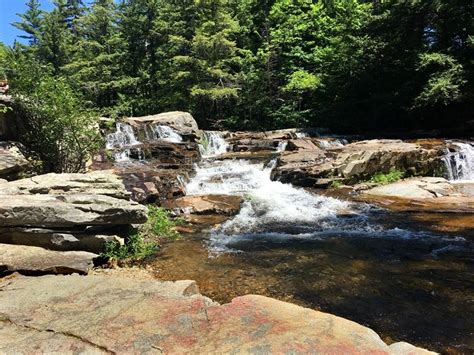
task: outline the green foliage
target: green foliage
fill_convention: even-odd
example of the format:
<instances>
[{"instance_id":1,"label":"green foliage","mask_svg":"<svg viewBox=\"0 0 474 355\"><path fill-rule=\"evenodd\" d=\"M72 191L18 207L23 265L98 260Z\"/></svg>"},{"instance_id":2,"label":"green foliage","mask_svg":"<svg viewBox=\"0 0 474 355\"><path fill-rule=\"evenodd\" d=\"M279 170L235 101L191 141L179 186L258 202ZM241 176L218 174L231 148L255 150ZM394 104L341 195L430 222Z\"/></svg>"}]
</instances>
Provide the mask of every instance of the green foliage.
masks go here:
<instances>
[{"instance_id":1,"label":"green foliage","mask_svg":"<svg viewBox=\"0 0 474 355\"><path fill-rule=\"evenodd\" d=\"M49 75L71 87L82 100L81 106L96 109L106 116L143 115L172 110L191 111L202 128L269 129L299 125L324 126L350 131L385 130L402 126L407 129L461 125L470 119L470 109L474 103L473 28L474 7L469 0L444 1L286 0L98 0L87 2L79 0L54 0L54 10L47 12L39 10L39 0L29 0L27 10L15 26L23 31L22 37L30 41L28 46L17 44L14 50L33 59L43 67L50 68Z\"/></svg>"},{"instance_id":2,"label":"green foliage","mask_svg":"<svg viewBox=\"0 0 474 355\"><path fill-rule=\"evenodd\" d=\"M330 187L333 189L337 189L341 187L342 185L343 187L343 182L339 180L333 180L331 183Z\"/></svg>"},{"instance_id":3,"label":"green foliage","mask_svg":"<svg viewBox=\"0 0 474 355\"><path fill-rule=\"evenodd\" d=\"M127 237L123 246L116 240L106 242L105 246L104 251L101 255L103 257L114 260L129 261L138 261L143 259L154 254L158 248L158 243L150 241L146 241L142 234L138 233L134 233Z\"/></svg>"},{"instance_id":4,"label":"green foliage","mask_svg":"<svg viewBox=\"0 0 474 355\"><path fill-rule=\"evenodd\" d=\"M80 172L85 168L85 164L102 145L102 141L98 128L98 118L96 114L83 108L80 100L63 78L56 78L51 75L51 69L37 62L26 57L18 59L9 77L13 88L14 108L17 113L24 118L26 132L22 140L32 150L38 153L44 164L43 171L66 172Z\"/></svg>"},{"instance_id":5,"label":"green foliage","mask_svg":"<svg viewBox=\"0 0 474 355\"><path fill-rule=\"evenodd\" d=\"M174 229L181 221L176 221L170 218L170 215L168 211L162 208L154 206L148 206L148 219L147 223L143 227L142 232L146 235L151 235L157 237L173 239L177 239L180 237L179 233Z\"/></svg>"},{"instance_id":6,"label":"green foliage","mask_svg":"<svg viewBox=\"0 0 474 355\"><path fill-rule=\"evenodd\" d=\"M374 175L370 178L369 182L383 185L393 183L398 181L404 177L405 176L405 172L398 170L394 169L387 173L378 173Z\"/></svg>"}]
</instances>

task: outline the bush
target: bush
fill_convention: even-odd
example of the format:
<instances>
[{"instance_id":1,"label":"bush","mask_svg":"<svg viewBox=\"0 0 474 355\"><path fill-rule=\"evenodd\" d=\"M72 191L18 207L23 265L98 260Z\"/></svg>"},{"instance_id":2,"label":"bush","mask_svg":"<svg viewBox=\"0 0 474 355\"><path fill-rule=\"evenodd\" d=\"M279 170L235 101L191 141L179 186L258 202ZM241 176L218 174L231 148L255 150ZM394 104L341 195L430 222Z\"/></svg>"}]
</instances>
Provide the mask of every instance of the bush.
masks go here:
<instances>
[{"instance_id":1,"label":"bush","mask_svg":"<svg viewBox=\"0 0 474 355\"><path fill-rule=\"evenodd\" d=\"M117 241L110 241L105 244L105 249L101 256L109 259L116 260L121 260L138 261L143 259L148 256L152 255L159 247L157 243L152 241L146 241L142 234L137 232L129 236L126 240L124 245L122 245Z\"/></svg>"},{"instance_id":2,"label":"bush","mask_svg":"<svg viewBox=\"0 0 474 355\"><path fill-rule=\"evenodd\" d=\"M150 236L155 236L173 239L176 239L180 237L179 233L174 229L181 221L176 221L170 218L170 215L168 211L162 208L154 206L148 206L148 219L147 223L143 226L142 230L144 234Z\"/></svg>"},{"instance_id":3,"label":"bush","mask_svg":"<svg viewBox=\"0 0 474 355\"><path fill-rule=\"evenodd\" d=\"M141 260L152 255L159 247L158 238L163 238L176 239L180 237L179 233L174 229L180 221L175 221L170 218L169 212L162 208L154 206L148 206L148 220L139 230L127 237L124 246L116 241L111 241L106 243L104 252L100 256L113 260L128 261L132 262Z\"/></svg>"},{"instance_id":4,"label":"bush","mask_svg":"<svg viewBox=\"0 0 474 355\"><path fill-rule=\"evenodd\" d=\"M378 173L373 176L372 177L369 181L370 182L384 185L387 184L396 182L403 178L406 174L404 172L399 170L393 169L389 173L383 174L385 173Z\"/></svg>"}]
</instances>

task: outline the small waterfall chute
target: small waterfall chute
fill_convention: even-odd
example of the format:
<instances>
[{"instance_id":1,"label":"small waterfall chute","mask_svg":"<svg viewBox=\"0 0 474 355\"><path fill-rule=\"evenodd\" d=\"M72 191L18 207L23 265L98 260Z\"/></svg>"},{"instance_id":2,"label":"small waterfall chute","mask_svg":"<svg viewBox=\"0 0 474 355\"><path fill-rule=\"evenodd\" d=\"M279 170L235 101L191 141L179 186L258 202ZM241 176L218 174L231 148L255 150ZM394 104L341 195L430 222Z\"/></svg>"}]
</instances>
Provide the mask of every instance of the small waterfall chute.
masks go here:
<instances>
[{"instance_id":1,"label":"small waterfall chute","mask_svg":"<svg viewBox=\"0 0 474 355\"><path fill-rule=\"evenodd\" d=\"M445 161L449 179L453 181L466 180L474 180L474 144L471 142L447 142L451 149L448 149L443 161Z\"/></svg>"},{"instance_id":2,"label":"small waterfall chute","mask_svg":"<svg viewBox=\"0 0 474 355\"><path fill-rule=\"evenodd\" d=\"M229 145L223 137L221 132L215 131L203 131L203 137L202 142L200 145L201 156L205 157L213 156L226 153Z\"/></svg>"}]
</instances>

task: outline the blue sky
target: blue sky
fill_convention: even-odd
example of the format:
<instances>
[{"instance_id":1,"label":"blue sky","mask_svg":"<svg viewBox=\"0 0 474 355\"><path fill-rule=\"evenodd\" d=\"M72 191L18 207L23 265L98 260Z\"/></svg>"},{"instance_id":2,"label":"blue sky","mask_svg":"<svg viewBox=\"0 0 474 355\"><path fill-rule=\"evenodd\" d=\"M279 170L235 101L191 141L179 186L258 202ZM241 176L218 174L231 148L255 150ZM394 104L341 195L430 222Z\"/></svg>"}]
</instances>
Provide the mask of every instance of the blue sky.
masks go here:
<instances>
[{"instance_id":1,"label":"blue sky","mask_svg":"<svg viewBox=\"0 0 474 355\"><path fill-rule=\"evenodd\" d=\"M22 33L10 24L10 23L19 21L19 17L15 14L25 12L27 8L25 4L28 0L0 0L0 41L8 45L12 45L17 36ZM50 0L40 0L42 5L42 9L47 10L51 10L52 5Z\"/></svg>"}]
</instances>

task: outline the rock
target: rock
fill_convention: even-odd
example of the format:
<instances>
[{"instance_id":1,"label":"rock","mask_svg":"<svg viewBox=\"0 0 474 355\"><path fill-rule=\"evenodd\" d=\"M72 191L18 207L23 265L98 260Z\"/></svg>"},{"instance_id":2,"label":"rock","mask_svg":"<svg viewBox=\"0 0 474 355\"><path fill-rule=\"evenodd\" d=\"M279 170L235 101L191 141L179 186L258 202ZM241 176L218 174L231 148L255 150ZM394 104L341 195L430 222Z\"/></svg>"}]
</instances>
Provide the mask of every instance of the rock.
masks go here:
<instances>
[{"instance_id":1,"label":"rock","mask_svg":"<svg viewBox=\"0 0 474 355\"><path fill-rule=\"evenodd\" d=\"M404 342L396 342L398 343L391 344L389 347L392 354L401 355L424 355L435 354L434 352L428 351L427 350L416 347L411 344Z\"/></svg>"},{"instance_id":2,"label":"rock","mask_svg":"<svg viewBox=\"0 0 474 355\"><path fill-rule=\"evenodd\" d=\"M441 149L431 148L423 148L420 144L404 142L400 140L369 140L349 144L343 147L336 157L335 164L338 173L345 178L354 178L369 177L377 173L387 173L394 169L398 169L403 171L407 171L412 175L422 175L429 176L435 174L439 171L443 170L444 164L442 159L443 153Z\"/></svg>"},{"instance_id":3,"label":"rock","mask_svg":"<svg viewBox=\"0 0 474 355\"><path fill-rule=\"evenodd\" d=\"M18 174L25 170L29 165L27 160L21 151L21 146L19 143L5 142L0 142L0 178L10 179L9 180L17 178Z\"/></svg>"},{"instance_id":4,"label":"rock","mask_svg":"<svg viewBox=\"0 0 474 355\"><path fill-rule=\"evenodd\" d=\"M253 131L247 131L233 132L229 133L229 137L232 142L233 139L237 140L246 139L255 139L280 140L297 139L299 135L304 135L307 133L301 129L294 128L292 129L286 129L270 131L259 132Z\"/></svg>"},{"instance_id":5,"label":"rock","mask_svg":"<svg viewBox=\"0 0 474 355\"><path fill-rule=\"evenodd\" d=\"M409 176L418 175L433 176L445 173L444 152L444 147L437 142L430 145L425 142L405 142L398 140L376 140L362 141L346 145L338 144L321 149L316 142L302 139L288 144L289 148L295 150L282 153L278 159L276 167L272 172L272 179L305 187L312 187L320 178L341 178L351 181L367 179L378 173L387 173L394 169L402 170Z\"/></svg>"},{"instance_id":6,"label":"rock","mask_svg":"<svg viewBox=\"0 0 474 355\"><path fill-rule=\"evenodd\" d=\"M142 117L132 117L125 119L125 122L137 128L144 125L160 125L169 126L179 134L185 138L188 137L194 140L199 134L199 129L197 124L191 114L184 112L174 111L176 112L168 112L155 115L146 116ZM140 134L139 139L140 141Z\"/></svg>"},{"instance_id":7,"label":"rock","mask_svg":"<svg viewBox=\"0 0 474 355\"><path fill-rule=\"evenodd\" d=\"M48 228L69 227L89 225L117 225L138 224L146 222L147 208L137 203L130 202L104 195L82 194L51 195L43 194L39 195L6 195L0 203L0 227L24 226Z\"/></svg>"},{"instance_id":8,"label":"rock","mask_svg":"<svg viewBox=\"0 0 474 355\"><path fill-rule=\"evenodd\" d=\"M288 151L311 150L317 150L319 147L313 143L311 139L307 138L301 138L303 139L299 139L289 140L286 149Z\"/></svg>"},{"instance_id":9,"label":"rock","mask_svg":"<svg viewBox=\"0 0 474 355\"><path fill-rule=\"evenodd\" d=\"M0 186L0 195L42 195L46 194L51 195L62 195L89 194L109 196L117 199L126 200L130 198L130 193L126 191L121 178L109 170L110 171L97 171L85 174L56 174L54 173L36 176L31 178L15 181Z\"/></svg>"},{"instance_id":10,"label":"rock","mask_svg":"<svg viewBox=\"0 0 474 355\"><path fill-rule=\"evenodd\" d=\"M264 150L259 151L252 151L234 152L230 152L221 154L211 158L211 159L216 160L230 160L237 159L254 160L259 161L266 160L270 160L278 155L275 151L269 150L271 151Z\"/></svg>"},{"instance_id":11,"label":"rock","mask_svg":"<svg viewBox=\"0 0 474 355\"><path fill-rule=\"evenodd\" d=\"M240 206L243 201L240 196L228 195L219 195L216 194L212 195L191 195L183 197L170 201L164 205L166 208L174 210L179 213L203 215L228 215L226 216L236 215L240 210Z\"/></svg>"},{"instance_id":12,"label":"rock","mask_svg":"<svg viewBox=\"0 0 474 355\"><path fill-rule=\"evenodd\" d=\"M270 151L276 151L279 147L279 141L275 140L267 139L239 139L237 140L233 139L228 140L231 147L231 151L236 152L247 152Z\"/></svg>"},{"instance_id":13,"label":"rock","mask_svg":"<svg viewBox=\"0 0 474 355\"><path fill-rule=\"evenodd\" d=\"M163 168L182 168L184 164L190 167L201 159L198 144L193 142L183 143L172 143L163 141L146 144L133 146L130 150L130 157L136 159L149 160L147 161L153 160L154 165L158 164Z\"/></svg>"},{"instance_id":14,"label":"rock","mask_svg":"<svg viewBox=\"0 0 474 355\"><path fill-rule=\"evenodd\" d=\"M237 298L230 303L221 306L200 295L194 282L190 281L173 282L160 282L127 278L96 276L72 276L21 277L11 278L0 285L0 352L11 353L21 350L27 353L37 352L41 349L46 349L50 352L73 352L93 345L95 353L202 353L285 353L384 354L395 354L374 331L351 321L335 316L264 297L251 295ZM415 354L425 354L424 350L413 347L409 349ZM25 332L31 332L34 336L25 341Z\"/></svg>"},{"instance_id":15,"label":"rock","mask_svg":"<svg viewBox=\"0 0 474 355\"><path fill-rule=\"evenodd\" d=\"M443 178L422 177L409 179L386 185L376 187L363 192L360 196L360 200L376 203L384 207L399 211L418 212L418 211L431 212L474 213L474 192L474 188L461 187L456 184L452 184ZM474 186L474 183L466 183L463 185L470 185Z\"/></svg>"},{"instance_id":16,"label":"rock","mask_svg":"<svg viewBox=\"0 0 474 355\"><path fill-rule=\"evenodd\" d=\"M64 252L52 251L37 247L0 244L0 273L7 273L18 272L30 275L47 274L68 274L75 273L86 274L93 266L93 261L98 255L91 253L80 251L74 251Z\"/></svg>"},{"instance_id":17,"label":"rock","mask_svg":"<svg viewBox=\"0 0 474 355\"><path fill-rule=\"evenodd\" d=\"M95 172L87 174L49 174L0 185L0 227L20 226L50 228L101 225L105 226L144 223L147 218L147 208L127 199L130 195L125 189L119 178L110 172Z\"/></svg>"},{"instance_id":18,"label":"rock","mask_svg":"<svg viewBox=\"0 0 474 355\"><path fill-rule=\"evenodd\" d=\"M77 250L82 251L86 251L100 254L103 250L106 242L115 240L121 244L125 243L123 239L115 235L87 234L83 232L73 231L75 232L50 229L34 228L25 228L17 227L15 228L0 228L0 243L9 244L33 246L45 248L50 250L65 251L72 251Z\"/></svg>"}]
</instances>

